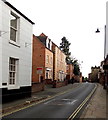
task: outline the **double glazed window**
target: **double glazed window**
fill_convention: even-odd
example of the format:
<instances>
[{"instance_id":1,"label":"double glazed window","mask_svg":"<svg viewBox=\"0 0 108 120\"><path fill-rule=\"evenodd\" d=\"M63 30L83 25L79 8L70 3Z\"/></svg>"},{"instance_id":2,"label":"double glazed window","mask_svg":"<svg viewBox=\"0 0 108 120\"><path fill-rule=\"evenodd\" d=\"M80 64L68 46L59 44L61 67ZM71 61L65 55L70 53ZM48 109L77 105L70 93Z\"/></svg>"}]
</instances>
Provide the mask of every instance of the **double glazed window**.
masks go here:
<instances>
[{"instance_id":1,"label":"double glazed window","mask_svg":"<svg viewBox=\"0 0 108 120\"><path fill-rule=\"evenodd\" d=\"M10 58L9 61L9 84L13 85L13 83L14 85L16 80L17 66L17 61L19 60L12 58Z\"/></svg>"},{"instance_id":2,"label":"double glazed window","mask_svg":"<svg viewBox=\"0 0 108 120\"><path fill-rule=\"evenodd\" d=\"M17 42L17 38L18 24L18 16L13 13L12 11L11 13L10 26L10 40L15 41L13 42Z\"/></svg>"}]
</instances>

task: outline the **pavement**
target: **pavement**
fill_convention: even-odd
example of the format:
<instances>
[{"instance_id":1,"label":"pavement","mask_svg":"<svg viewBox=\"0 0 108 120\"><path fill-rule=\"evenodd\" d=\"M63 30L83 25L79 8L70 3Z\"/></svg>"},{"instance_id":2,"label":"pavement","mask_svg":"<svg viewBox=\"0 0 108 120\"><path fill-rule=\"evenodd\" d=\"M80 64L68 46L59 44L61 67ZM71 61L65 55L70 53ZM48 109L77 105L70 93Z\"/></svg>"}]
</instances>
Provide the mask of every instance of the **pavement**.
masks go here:
<instances>
[{"instance_id":1,"label":"pavement","mask_svg":"<svg viewBox=\"0 0 108 120\"><path fill-rule=\"evenodd\" d=\"M31 97L29 98L22 99L8 103L3 104L2 107L2 113L5 114L12 111L15 111L15 109L19 109L23 107L27 106L34 103L39 103L37 102L42 101L50 98L57 95L62 94L65 92L65 93L71 89L74 89L78 87L81 83L73 83L75 84L70 84L66 86L58 88L53 88L49 85L50 86L46 86L45 91L42 91L37 93L33 93ZM79 117L82 118L108 118L108 113L106 109L107 108L106 104L107 96L106 92L100 84L97 84L98 87L97 88L95 92L85 109L82 113L83 114Z\"/></svg>"},{"instance_id":2,"label":"pavement","mask_svg":"<svg viewBox=\"0 0 108 120\"><path fill-rule=\"evenodd\" d=\"M108 109L108 104L106 104L106 103L108 99L108 94L107 94L105 89L103 89L103 86L99 84L97 84L97 88L94 94L86 107L83 112L81 116L79 117L81 118L85 118L83 119L90 118L101 118L108 119L108 112L107 107Z\"/></svg>"}]
</instances>

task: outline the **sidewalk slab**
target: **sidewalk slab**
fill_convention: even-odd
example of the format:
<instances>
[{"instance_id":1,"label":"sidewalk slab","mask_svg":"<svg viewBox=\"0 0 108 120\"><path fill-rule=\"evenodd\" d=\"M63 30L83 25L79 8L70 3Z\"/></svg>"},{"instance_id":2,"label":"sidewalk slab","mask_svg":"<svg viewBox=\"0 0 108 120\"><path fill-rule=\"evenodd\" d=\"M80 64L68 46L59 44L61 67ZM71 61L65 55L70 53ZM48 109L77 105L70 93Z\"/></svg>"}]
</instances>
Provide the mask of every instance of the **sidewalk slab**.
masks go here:
<instances>
[{"instance_id":1,"label":"sidewalk slab","mask_svg":"<svg viewBox=\"0 0 108 120\"><path fill-rule=\"evenodd\" d=\"M108 112L107 114L106 106L106 101L107 103L106 99L107 100L106 96L107 98L106 90L105 90L102 88L104 87L99 84L97 84L98 86L95 92L87 106L80 117L81 118L107 118Z\"/></svg>"}]
</instances>

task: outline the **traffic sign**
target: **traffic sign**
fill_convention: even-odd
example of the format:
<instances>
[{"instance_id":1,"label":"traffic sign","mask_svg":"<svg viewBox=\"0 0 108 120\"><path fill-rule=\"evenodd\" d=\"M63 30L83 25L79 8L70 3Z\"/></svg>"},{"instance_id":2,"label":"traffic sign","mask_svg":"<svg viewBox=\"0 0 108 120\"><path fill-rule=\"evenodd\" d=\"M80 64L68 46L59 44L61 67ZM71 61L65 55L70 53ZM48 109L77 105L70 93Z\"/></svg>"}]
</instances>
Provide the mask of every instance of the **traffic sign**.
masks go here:
<instances>
[{"instance_id":1,"label":"traffic sign","mask_svg":"<svg viewBox=\"0 0 108 120\"><path fill-rule=\"evenodd\" d=\"M43 72L43 67L37 67L37 74L42 74Z\"/></svg>"}]
</instances>

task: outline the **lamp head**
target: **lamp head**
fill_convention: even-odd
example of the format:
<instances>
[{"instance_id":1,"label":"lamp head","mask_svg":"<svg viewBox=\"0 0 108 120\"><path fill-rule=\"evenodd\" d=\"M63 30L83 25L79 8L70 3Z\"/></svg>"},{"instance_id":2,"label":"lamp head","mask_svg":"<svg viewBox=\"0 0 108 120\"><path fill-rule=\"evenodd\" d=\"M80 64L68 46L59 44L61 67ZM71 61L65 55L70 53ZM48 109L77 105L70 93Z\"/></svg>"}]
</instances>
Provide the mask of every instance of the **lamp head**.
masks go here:
<instances>
[{"instance_id":1,"label":"lamp head","mask_svg":"<svg viewBox=\"0 0 108 120\"><path fill-rule=\"evenodd\" d=\"M99 33L100 33L100 30L97 28L98 29L94 32Z\"/></svg>"}]
</instances>

